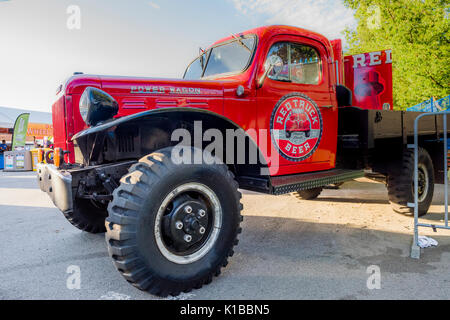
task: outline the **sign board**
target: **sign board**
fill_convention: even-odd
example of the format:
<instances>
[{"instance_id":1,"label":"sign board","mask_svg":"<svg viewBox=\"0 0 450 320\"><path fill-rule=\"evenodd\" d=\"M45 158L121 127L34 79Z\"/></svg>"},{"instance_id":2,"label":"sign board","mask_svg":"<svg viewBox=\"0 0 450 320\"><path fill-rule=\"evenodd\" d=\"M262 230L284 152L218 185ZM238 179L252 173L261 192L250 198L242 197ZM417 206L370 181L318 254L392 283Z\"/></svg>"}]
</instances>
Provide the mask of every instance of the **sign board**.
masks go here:
<instances>
[{"instance_id":1,"label":"sign board","mask_svg":"<svg viewBox=\"0 0 450 320\"><path fill-rule=\"evenodd\" d=\"M438 100L434 103L434 107L438 110L436 111L445 111L450 109L450 95L448 96Z\"/></svg>"},{"instance_id":2,"label":"sign board","mask_svg":"<svg viewBox=\"0 0 450 320\"><path fill-rule=\"evenodd\" d=\"M24 150L22 151L8 151L4 153L5 162L5 166L4 170L7 171L27 171L32 170L31 152L29 151Z\"/></svg>"},{"instance_id":3,"label":"sign board","mask_svg":"<svg viewBox=\"0 0 450 320\"><path fill-rule=\"evenodd\" d=\"M365 109L376 109L393 110L392 85L392 50L379 51L348 56L344 57L345 79L345 86L351 90L353 95L352 97L353 101L352 105Z\"/></svg>"},{"instance_id":4,"label":"sign board","mask_svg":"<svg viewBox=\"0 0 450 320\"><path fill-rule=\"evenodd\" d=\"M443 98L436 101L432 98L416 105L412 107L410 107L406 109L407 111L428 112L435 112L446 111L450 109L450 95L448 96Z\"/></svg>"},{"instance_id":5,"label":"sign board","mask_svg":"<svg viewBox=\"0 0 450 320\"><path fill-rule=\"evenodd\" d=\"M33 136L37 138L37 139L41 139L46 136L53 136L53 127L51 124L47 124L29 123L28 126L27 132L27 136Z\"/></svg>"},{"instance_id":6,"label":"sign board","mask_svg":"<svg viewBox=\"0 0 450 320\"><path fill-rule=\"evenodd\" d=\"M24 169L25 167L25 157L22 153L22 156L21 154L17 154L16 157L16 169Z\"/></svg>"},{"instance_id":7,"label":"sign board","mask_svg":"<svg viewBox=\"0 0 450 320\"><path fill-rule=\"evenodd\" d=\"M30 114L28 113L23 113L17 117L14 127L12 142L12 150L16 150L18 148L24 148L26 141L27 130L28 126L28 122Z\"/></svg>"},{"instance_id":8,"label":"sign board","mask_svg":"<svg viewBox=\"0 0 450 320\"><path fill-rule=\"evenodd\" d=\"M4 155L5 167L6 170L13 170L14 168L14 155L10 154L6 154L8 155Z\"/></svg>"}]
</instances>

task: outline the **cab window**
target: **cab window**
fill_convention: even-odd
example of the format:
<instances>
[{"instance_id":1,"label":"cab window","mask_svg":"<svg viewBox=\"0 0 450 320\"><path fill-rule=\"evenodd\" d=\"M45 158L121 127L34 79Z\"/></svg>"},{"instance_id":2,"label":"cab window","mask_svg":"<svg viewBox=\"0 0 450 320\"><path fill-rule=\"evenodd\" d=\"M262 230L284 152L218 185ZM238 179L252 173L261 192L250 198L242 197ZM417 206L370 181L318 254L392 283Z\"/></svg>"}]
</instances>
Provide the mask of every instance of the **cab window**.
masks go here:
<instances>
[{"instance_id":1,"label":"cab window","mask_svg":"<svg viewBox=\"0 0 450 320\"><path fill-rule=\"evenodd\" d=\"M224 43L218 44L211 48L205 53L200 56L191 63L186 70L183 79L194 80L220 75L243 72L249 65L253 55L256 45L257 39L255 35L247 35L245 36L240 36L236 40L228 41Z\"/></svg>"},{"instance_id":2,"label":"cab window","mask_svg":"<svg viewBox=\"0 0 450 320\"><path fill-rule=\"evenodd\" d=\"M268 77L273 80L303 84L319 84L321 79L322 71L321 61L319 53L314 48L310 46L286 42L280 42L273 45L269 51L268 58L274 55L280 57L283 63L282 67L274 67L269 74Z\"/></svg>"}]
</instances>

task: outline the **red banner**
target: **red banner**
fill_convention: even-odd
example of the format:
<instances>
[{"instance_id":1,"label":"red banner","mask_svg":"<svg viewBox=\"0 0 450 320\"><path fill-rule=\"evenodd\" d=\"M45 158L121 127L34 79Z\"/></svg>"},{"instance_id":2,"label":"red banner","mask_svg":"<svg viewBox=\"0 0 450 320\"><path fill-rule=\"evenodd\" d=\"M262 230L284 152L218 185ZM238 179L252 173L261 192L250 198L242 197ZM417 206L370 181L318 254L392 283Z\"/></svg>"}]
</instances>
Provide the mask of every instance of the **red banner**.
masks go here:
<instances>
[{"instance_id":1,"label":"red banner","mask_svg":"<svg viewBox=\"0 0 450 320\"><path fill-rule=\"evenodd\" d=\"M393 110L392 85L392 50L386 50L375 52L366 53L344 57L345 65L345 84L353 93L353 105L365 109L378 109Z\"/></svg>"}]
</instances>

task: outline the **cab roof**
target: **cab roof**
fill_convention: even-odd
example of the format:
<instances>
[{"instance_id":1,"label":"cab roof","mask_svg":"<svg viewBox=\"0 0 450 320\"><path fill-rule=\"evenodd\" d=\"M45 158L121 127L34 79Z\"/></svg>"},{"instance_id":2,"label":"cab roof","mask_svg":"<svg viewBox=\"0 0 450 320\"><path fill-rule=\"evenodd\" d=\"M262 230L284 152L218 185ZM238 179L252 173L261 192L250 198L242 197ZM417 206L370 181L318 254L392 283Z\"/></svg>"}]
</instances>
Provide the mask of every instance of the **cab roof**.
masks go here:
<instances>
[{"instance_id":1,"label":"cab roof","mask_svg":"<svg viewBox=\"0 0 450 320\"><path fill-rule=\"evenodd\" d=\"M300 28L294 26L282 25L271 25L269 26L264 26L252 29L236 34L239 35L256 34L261 41L268 39L276 35L295 35L307 37L322 43L327 47L331 47L329 39L324 36L320 34L306 29ZM217 41L211 46L214 46L225 41L232 40L232 35Z\"/></svg>"}]
</instances>

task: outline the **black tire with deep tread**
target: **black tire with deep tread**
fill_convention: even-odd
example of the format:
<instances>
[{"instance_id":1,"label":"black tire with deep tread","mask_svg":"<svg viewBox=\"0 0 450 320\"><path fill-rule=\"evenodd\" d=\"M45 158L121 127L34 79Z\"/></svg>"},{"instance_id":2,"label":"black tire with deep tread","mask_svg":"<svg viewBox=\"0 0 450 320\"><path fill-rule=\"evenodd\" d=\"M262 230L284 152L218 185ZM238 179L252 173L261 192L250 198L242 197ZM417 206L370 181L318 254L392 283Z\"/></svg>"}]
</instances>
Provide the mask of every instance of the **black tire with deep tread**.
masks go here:
<instances>
[{"instance_id":1,"label":"black tire with deep tread","mask_svg":"<svg viewBox=\"0 0 450 320\"><path fill-rule=\"evenodd\" d=\"M107 207L103 208L100 206L95 206L90 200L86 199L82 199L76 198L73 202L73 208L71 211L63 212L66 219L74 226L83 231L91 233L102 233L106 231L105 226L105 220L107 216Z\"/></svg>"},{"instance_id":2,"label":"black tire with deep tread","mask_svg":"<svg viewBox=\"0 0 450 320\"><path fill-rule=\"evenodd\" d=\"M315 199L319 196L323 189L322 187L317 187L319 188L315 188L306 190L301 190L294 193L297 198L304 200L311 200Z\"/></svg>"},{"instance_id":3,"label":"black tire with deep tread","mask_svg":"<svg viewBox=\"0 0 450 320\"><path fill-rule=\"evenodd\" d=\"M113 199L108 207L109 215L105 222L107 231L105 235L109 253L116 268L128 282L140 289L155 295L164 297L170 295L175 296L183 292L189 292L211 282L214 276L219 276L222 267L228 265L228 258L234 254L233 247L238 244L237 236L241 232L240 223L243 219L240 213L242 209L241 194L238 190L238 185L233 175L224 164L207 165L203 164L188 164L175 165L171 160L171 146L157 151L140 159L139 162L130 167L129 173L122 177L120 185L113 193ZM222 227L214 246L206 255L193 263L181 265L171 262L161 254L156 244L153 228L157 210L165 197L176 186L190 181L203 183L212 189L219 198L223 210Z\"/></svg>"},{"instance_id":4,"label":"black tire with deep tread","mask_svg":"<svg viewBox=\"0 0 450 320\"><path fill-rule=\"evenodd\" d=\"M392 207L395 212L411 216L414 216L414 208L407 207L407 203L413 203L414 201L413 187L414 183L414 150L408 149L404 150L401 162L393 167L389 173L387 179L388 197ZM422 148L418 149L419 164L422 163L426 166L429 178L429 190L427 195L423 201L419 202L418 216L422 216L426 214L431 204L434 191L434 172L432 160L428 152Z\"/></svg>"}]
</instances>

